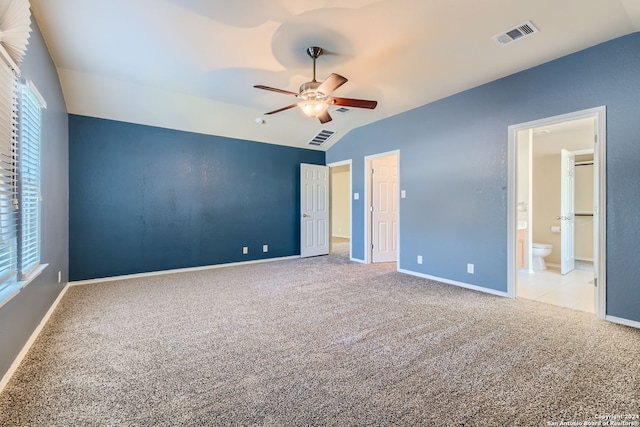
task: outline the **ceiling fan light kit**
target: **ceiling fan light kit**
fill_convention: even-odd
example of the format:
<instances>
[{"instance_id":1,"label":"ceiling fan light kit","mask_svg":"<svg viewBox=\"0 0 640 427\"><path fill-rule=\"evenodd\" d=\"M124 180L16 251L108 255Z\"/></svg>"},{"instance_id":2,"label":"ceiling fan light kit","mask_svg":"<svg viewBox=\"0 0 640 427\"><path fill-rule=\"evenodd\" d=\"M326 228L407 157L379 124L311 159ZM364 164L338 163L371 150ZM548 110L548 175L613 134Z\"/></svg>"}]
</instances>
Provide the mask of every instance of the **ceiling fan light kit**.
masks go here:
<instances>
[{"instance_id":1,"label":"ceiling fan light kit","mask_svg":"<svg viewBox=\"0 0 640 427\"><path fill-rule=\"evenodd\" d=\"M377 101L373 101L357 99L330 97L331 93L348 81L345 77L333 73L323 82L316 81L316 60L323 52L322 48L314 46L307 49L307 54L313 59L313 77L312 81L302 84L297 93L261 85L256 85L253 87L300 98L302 101L287 106L270 112L265 113L265 115L273 114L279 112L298 106L307 117L318 118L322 124L333 120L328 112L329 105L335 105L362 108L373 109L377 106Z\"/></svg>"},{"instance_id":2,"label":"ceiling fan light kit","mask_svg":"<svg viewBox=\"0 0 640 427\"><path fill-rule=\"evenodd\" d=\"M304 113L306 115L309 117L316 118L321 115L328 109L329 105L326 101L320 100L308 100L306 101L302 101L297 104Z\"/></svg>"}]
</instances>

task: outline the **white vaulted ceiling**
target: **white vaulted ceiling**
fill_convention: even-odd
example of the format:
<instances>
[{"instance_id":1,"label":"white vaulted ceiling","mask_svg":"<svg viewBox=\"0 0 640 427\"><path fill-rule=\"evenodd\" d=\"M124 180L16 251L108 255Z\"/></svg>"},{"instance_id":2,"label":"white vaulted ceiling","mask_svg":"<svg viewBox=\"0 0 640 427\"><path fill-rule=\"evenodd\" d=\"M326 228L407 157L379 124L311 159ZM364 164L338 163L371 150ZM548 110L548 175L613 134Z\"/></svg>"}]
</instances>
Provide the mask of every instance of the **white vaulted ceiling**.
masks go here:
<instances>
[{"instance_id":1,"label":"white vaulted ceiling","mask_svg":"<svg viewBox=\"0 0 640 427\"><path fill-rule=\"evenodd\" d=\"M327 148L350 130L617 37L640 30L640 0L237 0L31 0L32 8L58 70L69 113L290 146L308 147L306 143L323 128L337 132L322 148ZM291 104L296 98L252 88L255 83L297 92L299 85L312 79L312 62L304 50L316 44L328 52L318 59L318 81L335 72L350 79L333 94L340 97L372 99L380 102L375 110L353 109L345 114L332 113L333 121L323 125L294 109L266 117L263 113ZM541 32L505 46L498 45L491 37L531 19ZM265 118L266 124L256 124L256 118Z\"/></svg>"}]
</instances>

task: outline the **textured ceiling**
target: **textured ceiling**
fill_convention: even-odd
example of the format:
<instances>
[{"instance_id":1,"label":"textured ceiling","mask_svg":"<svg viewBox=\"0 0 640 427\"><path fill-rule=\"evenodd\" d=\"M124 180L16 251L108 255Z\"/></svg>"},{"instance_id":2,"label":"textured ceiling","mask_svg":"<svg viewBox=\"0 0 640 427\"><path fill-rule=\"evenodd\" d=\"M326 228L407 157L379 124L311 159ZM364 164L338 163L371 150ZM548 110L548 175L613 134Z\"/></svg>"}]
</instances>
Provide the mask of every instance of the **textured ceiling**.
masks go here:
<instances>
[{"instance_id":1,"label":"textured ceiling","mask_svg":"<svg viewBox=\"0 0 640 427\"><path fill-rule=\"evenodd\" d=\"M617 37L640 30L640 0L242 0L31 0L32 8L58 70L69 113L298 147L307 147L307 142L323 128L337 132L324 146L325 150L350 130ZM312 63L304 50L316 44L328 52L318 59L318 81L335 72L350 80L334 92L334 96L378 100L376 110L352 109L344 114L332 113L333 121L324 125L303 115L297 108L266 117L263 113L291 104L294 98L253 88L256 83L296 92L299 86L312 78ZM541 32L502 47L491 37L531 19ZM257 118L265 118L265 124L256 123Z\"/></svg>"}]
</instances>

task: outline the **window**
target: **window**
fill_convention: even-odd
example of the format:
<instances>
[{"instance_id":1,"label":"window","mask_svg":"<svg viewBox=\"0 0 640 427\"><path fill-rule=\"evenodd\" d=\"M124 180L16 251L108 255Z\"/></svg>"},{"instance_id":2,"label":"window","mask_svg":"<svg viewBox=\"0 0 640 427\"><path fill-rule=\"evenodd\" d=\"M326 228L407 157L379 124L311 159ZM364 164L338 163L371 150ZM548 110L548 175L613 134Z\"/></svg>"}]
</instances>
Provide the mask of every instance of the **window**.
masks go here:
<instances>
[{"instance_id":1,"label":"window","mask_svg":"<svg viewBox=\"0 0 640 427\"><path fill-rule=\"evenodd\" d=\"M17 272L17 186L16 167L17 149L16 145L17 129L17 119L16 78L13 70L4 61L0 61L0 292L15 280Z\"/></svg>"},{"instance_id":2,"label":"window","mask_svg":"<svg viewBox=\"0 0 640 427\"><path fill-rule=\"evenodd\" d=\"M18 223L18 234L21 238L18 242L18 265L19 279L23 281L40 263L40 232L41 182L40 147L41 109L46 108L46 104L37 90L31 82L23 82L20 86L18 126L19 130L18 157L18 188L20 217Z\"/></svg>"},{"instance_id":3,"label":"window","mask_svg":"<svg viewBox=\"0 0 640 427\"><path fill-rule=\"evenodd\" d=\"M44 100L31 82L18 83L13 69L0 60L0 305L13 295L41 271L40 258L41 172L40 158L41 110L47 106Z\"/></svg>"}]
</instances>

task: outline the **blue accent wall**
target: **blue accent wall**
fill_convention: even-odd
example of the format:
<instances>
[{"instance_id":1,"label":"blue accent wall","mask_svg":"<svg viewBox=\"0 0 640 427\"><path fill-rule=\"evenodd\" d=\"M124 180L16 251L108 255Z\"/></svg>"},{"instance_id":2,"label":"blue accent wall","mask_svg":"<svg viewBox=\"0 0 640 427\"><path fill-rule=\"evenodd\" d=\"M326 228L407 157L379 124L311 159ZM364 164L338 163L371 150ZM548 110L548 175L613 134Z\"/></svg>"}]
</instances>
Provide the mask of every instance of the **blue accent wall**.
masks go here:
<instances>
[{"instance_id":1,"label":"blue accent wall","mask_svg":"<svg viewBox=\"0 0 640 427\"><path fill-rule=\"evenodd\" d=\"M300 163L324 164L325 152L212 136L74 115L69 115L70 243L70 280L80 280L295 255L300 253ZM269 246L268 254L261 251L264 244ZM246 256L241 252L244 246L250 249Z\"/></svg>"},{"instance_id":2,"label":"blue accent wall","mask_svg":"<svg viewBox=\"0 0 640 427\"><path fill-rule=\"evenodd\" d=\"M47 108L42 111L41 156L42 188L41 223L41 262L48 265L41 274L4 305L0 309L0 379L6 373L20 351L62 290L68 278L68 116L57 72L36 22L32 19L32 31L24 60L20 66L23 79L31 80L47 102ZM61 283L58 283L58 272L61 272Z\"/></svg>"},{"instance_id":3,"label":"blue accent wall","mask_svg":"<svg viewBox=\"0 0 640 427\"><path fill-rule=\"evenodd\" d=\"M508 126L534 120L606 105L607 112L607 315L640 322L640 264L634 259L640 251L640 195L640 33L634 33L481 86L352 131L327 151L327 163L353 159L353 192L364 193L364 156L400 149L400 186L408 195L400 204L400 268L499 291L507 292L507 162ZM353 258L364 259L363 198L352 204ZM466 263L475 263L475 275L466 274ZM423 254L423 265L417 264L416 257Z\"/></svg>"}]
</instances>

